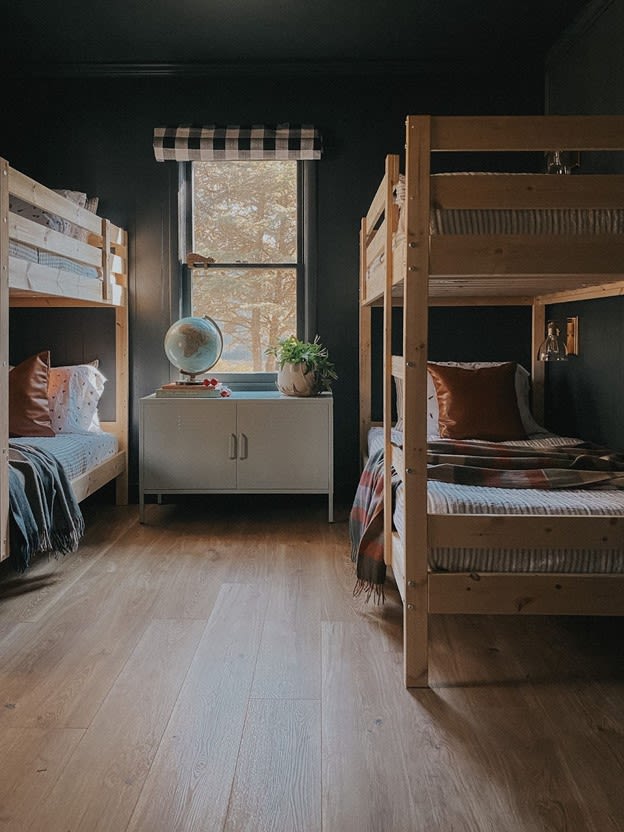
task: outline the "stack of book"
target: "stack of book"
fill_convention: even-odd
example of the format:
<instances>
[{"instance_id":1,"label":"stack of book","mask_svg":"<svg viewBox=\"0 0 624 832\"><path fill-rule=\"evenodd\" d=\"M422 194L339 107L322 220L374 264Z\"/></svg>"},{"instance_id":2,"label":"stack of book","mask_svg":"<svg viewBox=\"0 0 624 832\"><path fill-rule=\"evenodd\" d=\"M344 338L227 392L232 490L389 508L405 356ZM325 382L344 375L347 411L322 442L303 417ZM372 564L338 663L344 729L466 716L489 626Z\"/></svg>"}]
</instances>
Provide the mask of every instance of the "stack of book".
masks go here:
<instances>
[{"instance_id":1,"label":"stack of book","mask_svg":"<svg viewBox=\"0 0 624 832\"><path fill-rule=\"evenodd\" d=\"M230 392L227 388L220 384L211 385L213 384L206 385L202 383L196 383L172 382L163 385L159 388L155 390L155 397L162 397L211 398L220 398L229 396Z\"/></svg>"}]
</instances>

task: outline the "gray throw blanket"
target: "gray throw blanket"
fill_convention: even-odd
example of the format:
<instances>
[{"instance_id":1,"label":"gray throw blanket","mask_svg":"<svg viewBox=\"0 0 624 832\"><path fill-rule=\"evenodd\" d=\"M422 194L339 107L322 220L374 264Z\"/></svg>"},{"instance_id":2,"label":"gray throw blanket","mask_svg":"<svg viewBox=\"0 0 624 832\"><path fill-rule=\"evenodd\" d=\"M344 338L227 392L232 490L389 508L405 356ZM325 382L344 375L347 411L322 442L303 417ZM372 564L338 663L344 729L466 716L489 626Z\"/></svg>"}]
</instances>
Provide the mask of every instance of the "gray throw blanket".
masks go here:
<instances>
[{"instance_id":1,"label":"gray throw blanket","mask_svg":"<svg viewBox=\"0 0 624 832\"><path fill-rule=\"evenodd\" d=\"M37 447L9 443L9 522L11 558L16 569L22 572L28 567L31 557L38 553L66 553L75 551L84 532L84 520L64 468L51 454Z\"/></svg>"}]
</instances>

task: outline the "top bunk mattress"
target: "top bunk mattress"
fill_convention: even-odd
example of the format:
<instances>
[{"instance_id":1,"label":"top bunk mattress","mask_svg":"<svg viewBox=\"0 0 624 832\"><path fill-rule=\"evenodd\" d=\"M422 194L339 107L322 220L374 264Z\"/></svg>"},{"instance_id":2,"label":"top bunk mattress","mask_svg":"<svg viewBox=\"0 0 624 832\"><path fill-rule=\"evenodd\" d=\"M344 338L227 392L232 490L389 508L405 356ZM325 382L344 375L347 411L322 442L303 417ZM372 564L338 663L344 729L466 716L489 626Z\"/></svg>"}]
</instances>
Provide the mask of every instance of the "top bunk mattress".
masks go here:
<instances>
[{"instance_id":1,"label":"top bunk mattress","mask_svg":"<svg viewBox=\"0 0 624 832\"><path fill-rule=\"evenodd\" d=\"M437 235L502 235L541 234L548 235L569 234L573 235L624 234L624 209L576 208L546 209L542 208L528 209L447 209L432 205L430 216L430 233ZM405 200L405 187L403 174L395 189L395 202L399 207L398 234L405 233L404 213L401 209ZM496 177L497 173L461 174L452 175L465 176L475 175ZM520 173L512 176L526 176Z\"/></svg>"}]
</instances>

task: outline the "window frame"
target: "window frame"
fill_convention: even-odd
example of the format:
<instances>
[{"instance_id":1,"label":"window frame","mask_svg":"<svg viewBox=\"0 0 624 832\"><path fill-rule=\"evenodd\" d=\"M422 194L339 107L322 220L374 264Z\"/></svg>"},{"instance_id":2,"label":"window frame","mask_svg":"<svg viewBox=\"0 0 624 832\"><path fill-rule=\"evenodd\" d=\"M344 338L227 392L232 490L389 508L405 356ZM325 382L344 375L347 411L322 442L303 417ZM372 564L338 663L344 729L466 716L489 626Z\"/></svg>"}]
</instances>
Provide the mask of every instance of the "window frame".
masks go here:
<instances>
[{"instance_id":1,"label":"window frame","mask_svg":"<svg viewBox=\"0 0 624 832\"><path fill-rule=\"evenodd\" d=\"M315 162L311 160L297 160L297 260L295 264L227 263L214 263L212 267L261 268L276 267L295 268L297 287L297 337L303 340L313 340L316 329L317 231L317 191ZM192 269L186 264L186 254L192 250L193 229L192 210L193 204L192 181L192 162L178 162L178 235L180 302L179 307L181 316L191 315ZM247 389L261 389L267 386L274 388L276 372L242 372L220 373L217 366L215 373L219 379L234 388L238 385ZM261 159L253 164L264 164Z\"/></svg>"}]
</instances>

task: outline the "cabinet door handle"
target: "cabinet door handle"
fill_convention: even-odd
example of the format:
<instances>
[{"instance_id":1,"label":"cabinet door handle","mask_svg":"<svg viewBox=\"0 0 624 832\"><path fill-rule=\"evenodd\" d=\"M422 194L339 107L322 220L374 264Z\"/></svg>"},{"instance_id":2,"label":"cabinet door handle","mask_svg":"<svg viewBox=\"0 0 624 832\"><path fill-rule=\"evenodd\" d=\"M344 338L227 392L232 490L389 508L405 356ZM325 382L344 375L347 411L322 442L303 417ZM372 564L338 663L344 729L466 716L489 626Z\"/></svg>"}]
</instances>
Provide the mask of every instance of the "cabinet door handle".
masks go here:
<instances>
[{"instance_id":1,"label":"cabinet door handle","mask_svg":"<svg viewBox=\"0 0 624 832\"><path fill-rule=\"evenodd\" d=\"M248 455L248 440L247 436L243 433L241 433L240 436L241 453L239 458L242 460L246 459Z\"/></svg>"},{"instance_id":2,"label":"cabinet door handle","mask_svg":"<svg viewBox=\"0 0 624 832\"><path fill-rule=\"evenodd\" d=\"M230 436L229 445L229 459L236 459L237 455L237 437L233 432Z\"/></svg>"}]
</instances>

